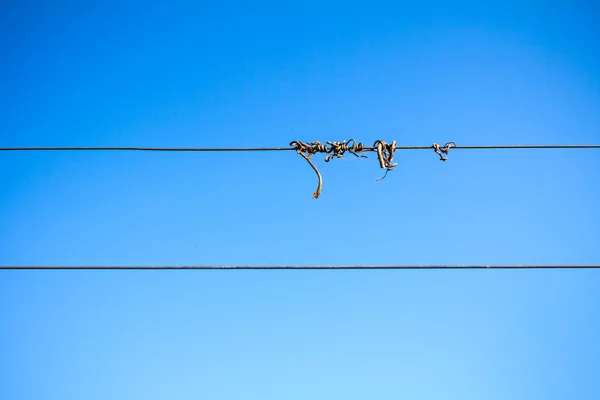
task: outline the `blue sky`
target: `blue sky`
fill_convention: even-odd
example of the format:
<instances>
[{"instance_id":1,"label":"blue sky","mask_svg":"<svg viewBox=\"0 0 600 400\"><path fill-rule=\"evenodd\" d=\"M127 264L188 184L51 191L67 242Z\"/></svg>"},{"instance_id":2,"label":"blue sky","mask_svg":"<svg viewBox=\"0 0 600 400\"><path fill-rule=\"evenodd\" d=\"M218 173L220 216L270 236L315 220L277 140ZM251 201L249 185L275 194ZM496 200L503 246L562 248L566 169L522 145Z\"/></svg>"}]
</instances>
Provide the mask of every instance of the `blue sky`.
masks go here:
<instances>
[{"instance_id":1,"label":"blue sky","mask_svg":"<svg viewBox=\"0 0 600 400\"><path fill-rule=\"evenodd\" d=\"M454 141L458 144L587 144L600 142L600 63L598 7L589 2L345 2L263 2L219 3L108 1L95 3L11 1L0 4L0 146L110 146L285 147L293 140L316 141L355 139L370 146L377 138L411 146ZM0 282L0 399L206 398L211 399L399 399L598 398L600 272L589 271L1 271ZM600 263L600 152L593 150L452 151L443 164L432 151L396 151L397 168L383 180L376 158L314 159L325 179L321 198L311 199L317 181L307 162L292 152L248 153L0 153L0 263L4 265L142 265L146 264L315 265Z\"/></svg>"}]
</instances>

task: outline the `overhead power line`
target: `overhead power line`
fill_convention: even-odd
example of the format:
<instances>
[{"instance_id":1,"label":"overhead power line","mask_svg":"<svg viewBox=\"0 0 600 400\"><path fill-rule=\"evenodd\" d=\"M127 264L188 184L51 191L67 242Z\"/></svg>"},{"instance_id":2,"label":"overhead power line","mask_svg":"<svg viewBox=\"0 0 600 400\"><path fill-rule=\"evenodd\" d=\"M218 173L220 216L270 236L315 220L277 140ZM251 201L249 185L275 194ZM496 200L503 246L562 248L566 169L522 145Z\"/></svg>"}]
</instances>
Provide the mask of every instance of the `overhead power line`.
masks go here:
<instances>
[{"instance_id":1,"label":"overhead power line","mask_svg":"<svg viewBox=\"0 0 600 400\"><path fill-rule=\"evenodd\" d=\"M311 160L312 156L318 153L327 154L324 161L328 162L335 158L342 158L346 152L360 158L368 158L361 153L368 152L376 152L380 167L385 170L385 175L377 180L384 179L388 172L396 168L397 163L393 163L394 152L398 150L434 150L441 161L446 161L450 149L477 150L522 149L600 149L600 145L577 145L573 144L559 145L478 145L458 146L453 142L449 142L442 146L434 143L430 146L419 146L397 145L395 140L390 143L378 139L369 147L352 139L340 142L334 142L328 141L324 144L318 141L307 143L309 142L294 141L290 143L290 147L236 147L220 148L198 147L1 147L0 151L139 151L172 152L231 152L254 151L295 151L307 161L318 177L318 186L312 197L318 199L322 188L322 176Z\"/></svg>"},{"instance_id":2,"label":"overhead power line","mask_svg":"<svg viewBox=\"0 0 600 400\"><path fill-rule=\"evenodd\" d=\"M219 266L201 265L197 266L189 265L183 265L177 266L173 265L157 266L121 266L115 265L93 266L0 266L0 270L173 270L177 269L198 270L312 270L316 269L329 270L348 270L352 269L371 270L382 270L386 269L401 270L406 270L410 269L417 270L444 269L448 270L467 269L600 269L600 265L596 264L590 265L565 264L553 265L545 265L542 264L538 265L395 265L379 266L375 265L337 266L333 265L317 266L302 266L298 265L278 266Z\"/></svg>"}]
</instances>

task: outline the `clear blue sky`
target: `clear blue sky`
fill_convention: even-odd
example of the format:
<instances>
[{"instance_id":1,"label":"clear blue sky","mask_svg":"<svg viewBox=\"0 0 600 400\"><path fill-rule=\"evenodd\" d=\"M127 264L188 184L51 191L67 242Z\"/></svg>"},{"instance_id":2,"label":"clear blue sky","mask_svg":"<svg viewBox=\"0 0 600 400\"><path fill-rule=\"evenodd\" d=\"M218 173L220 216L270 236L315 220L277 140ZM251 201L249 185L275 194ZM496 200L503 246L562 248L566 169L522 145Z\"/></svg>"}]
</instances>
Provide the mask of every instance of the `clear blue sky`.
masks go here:
<instances>
[{"instance_id":1,"label":"clear blue sky","mask_svg":"<svg viewBox=\"0 0 600 400\"><path fill-rule=\"evenodd\" d=\"M219 3L115 1L95 2L40 2L4 1L0 6L0 146L287 146L291 140L344 140L352 137L369 145L378 138L410 146L455 141L458 145L600 143L600 9L590 2L328 2L324 1ZM567 399L597 399L600 392L600 271L6 271L0 272L0 398L5 399ZM445 164L431 151L397 151L398 168L381 181L377 160L348 157L326 164L315 156L325 180L321 199L311 199L317 180L307 163L294 153L0 153L0 263L5 265L282 264L471 264L600 263L600 150L465 151L454 150Z\"/></svg>"}]
</instances>

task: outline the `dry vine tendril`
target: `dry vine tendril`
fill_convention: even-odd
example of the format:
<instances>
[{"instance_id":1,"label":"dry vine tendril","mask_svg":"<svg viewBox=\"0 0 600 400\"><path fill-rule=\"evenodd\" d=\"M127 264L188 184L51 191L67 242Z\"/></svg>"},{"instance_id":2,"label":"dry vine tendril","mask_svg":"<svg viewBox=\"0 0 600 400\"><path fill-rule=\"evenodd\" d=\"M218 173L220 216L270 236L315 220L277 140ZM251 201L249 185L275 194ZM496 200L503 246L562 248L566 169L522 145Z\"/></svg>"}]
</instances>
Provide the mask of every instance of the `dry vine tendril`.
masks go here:
<instances>
[{"instance_id":1,"label":"dry vine tendril","mask_svg":"<svg viewBox=\"0 0 600 400\"><path fill-rule=\"evenodd\" d=\"M324 161L328 162L335 158L343 158L345 153L348 152L359 158L368 158L360 153L368 151L376 152L380 167L386 170L384 175L377 180L379 181L385 178L388 172L396 169L397 163L393 163L394 157L394 153L397 149L396 141L388 143L382 140L376 140L372 147L366 147L352 138L347 141L339 142L334 142L328 141L324 144L318 141L311 142L293 141L289 145L308 162L317 175L318 179L318 186L313 195L315 199L319 197L322 189L322 177L319 171L310 158L317 153L323 153L327 154ZM453 142L448 142L443 147L434 142L431 147L440 157L440 161L446 161L449 149L457 145ZM410 146L400 146L400 148L415 148ZM427 147L418 147L421 148L429 148Z\"/></svg>"},{"instance_id":2,"label":"dry vine tendril","mask_svg":"<svg viewBox=\"0 0 600 400\"><path fill-rule=\"evenodd\" d=\"M392 164L393 158L393 154L396 149L396 141L392 141L392 143L388 144L382 140L378 140L373 144L377 152L380 165L380 168L385 168L386 170L384 176L376 180L381 180L385 178L388 172L396 168L397 163Z\"/></svg>"},{"instance_id":3,"label":"dry vine tendril","mask_svg":"<svg viewBox=\"0 0 600 400\"><path fill-rule=\"evenodd\" d=\"M448 155L450 148L455 147L457 145L453 142L449 142L442 146L438 145L437 143L433 143L432 148L434 149L435 153L439 155L441 161L447 161L447 157L444 157L443 154Z\"/></svg>"},{"instance_id":4,"label":"dry vine tendril","mask_svg":"<svg viewBox=\"0 0 600 400\"><path fill-rule=\"evenodd\" d=\"M328 155L325 159L326 162L328 162L335 157L339 158L343 158L345 152L347 151L355 156L359 158L368 158L364 155L356 154L365 151L364 145L361 143L357 143L352 137L350 140L341 142L334 142L326 141L331 147L326 151L327 153L331 152L332 154Z\"/></svg>"},{"instance_id":5,"label":"dry vine tendril","mask_svg":"<svg viewBox=\"0 0 600 400\"><path fill-rule=\"evenodd\" d=\"M318 185L317 190L313 193L313 198L318 198L321 192L322 186L322 176L311 160L311 156L317 153L325 153L329 154L325 158L326 163L330 161L334 158L343 158L345 152L348 152L359 158L365 158L367 157L359 154L361 152L366 151L364 146L362 143L358 143L353 139L341 142L325 142L328 144L322 144L321 142L317 141L309 143L298 141L293 141L289 144L294 147L297 153L301 155L310 165L318 176Z\"/></svg>"},{"instance_id":6,"label":"dry vine tendril","mask_svg":"<svg viewBox=\"0 0 600 400\"><path fill-rule=\"evenodd\" d=\"M316 190L313 195L313 198L318 198L322 189L322 177L319 171L313 163L311 158L314 154L321 153L329 154L325 158L326 163L330 161L334 158L343 158L345 153L348 152L359 158L368 158L360 153L367 151L377 151L380 167L386 169L385 175L377 180L384 179L388 172L394 169L397 165L396 163L392 164L394 152L396 149L396 141L389 144L381 140L377 140L374 144L372 148L365 147L363 143L356 142L353 138L347 141L339 142L335 142L327 141L325 145L318 141L309 143L298 141L292 141L290 144L310 165L317 175L318 179L318 185Z\"/></svg>"}]
</instances>

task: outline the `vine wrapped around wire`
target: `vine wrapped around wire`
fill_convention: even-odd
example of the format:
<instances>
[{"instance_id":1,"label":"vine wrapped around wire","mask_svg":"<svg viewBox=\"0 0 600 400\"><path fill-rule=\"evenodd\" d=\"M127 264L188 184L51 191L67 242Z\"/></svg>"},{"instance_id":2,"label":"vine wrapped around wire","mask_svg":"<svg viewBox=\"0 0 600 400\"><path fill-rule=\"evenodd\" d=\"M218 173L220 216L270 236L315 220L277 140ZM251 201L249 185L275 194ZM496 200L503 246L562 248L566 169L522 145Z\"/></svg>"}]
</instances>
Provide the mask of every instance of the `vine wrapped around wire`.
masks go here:
<instances>
[{"instance_id":1,"label":"vine wrapped around wire","mask_svg":"<svg viewBox=\"0 0 600 400\"><path fill-rule=\"evenodd\" d=\"M435 153L439 155L441 161L447 161L448 158L447 158L450 148L455 147L457 145L453 142L449 142L442 146L438 145L437 143L433 143L432 148L434 149ZM446 157L443 156L446 155Z\"/></svg>"},{"instance_id":2,"label":"vine wrapped around wire","mask_svg":"<svg viewBox=\"0 0 600 400\"><path fill-rule=\"evenodd\" d=\"M373 147L375 148L377 152L380 165L380 168L385 168L386 170L384 176L376 180L381 180L385 178L388 172L396 168L397 163L392 164L394 153L396 149L396 141L392 141L392 143L388 144L381 140L376 140Z\"/></svg>"},{"instance_id":3,"label":"vine wrapped around wire","mask_svg":"<svg viewBox=\"0 0 600 400\"><path fill-rule=\"evenodd\" d=\"M298 141L293 141L289 144L294 147L297 153L301 155L310 165L318 176L318 185L317 189L313 194L313 198L318 198L321 192L322 186L322 177L319 171L311 160L311 156L317 153L324 153L328 154L325 158L326 163L330 161L334 158L343 158L345 152L348 152L359 158L366 158L366 156L357 154L367 150L362 143L358 143L353 139L341 142L333 142L327 141L325 145L318 141L309 143Z\"/></svg>"},{"instance_id":4,"label":"vine wrapped around wire","mask_svg":"<svg viewBox=\"0 0 600 400\"><path fill-rule=\"evenodd\" d=\"M314 154L321 153L329 154L325 158L326 163L330 161L334 158L343 158L345 153L348 152L359 158L368 158L360 153L367 151L376 151L378 156L380 167L386 169L384 176L376 180L383 180L388 172L396 168L397 163L393 163L394 152L396 149L396 140L389 144L381 140L377 140L372 147L366 147L361 143L357 142L353 139L341 142L333 142L327 141L325 145L318 141L309 143L298 141L292 141L290 144L309 164L315 172L318 178L318 185L316 190L313 195L313 198L318 198L322 189L322 177L319 171L313 163L311 158Z\"/></svg>"}]
</instances>

